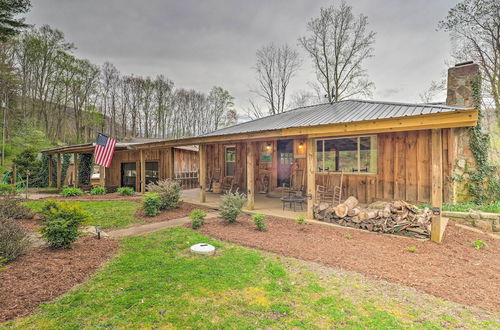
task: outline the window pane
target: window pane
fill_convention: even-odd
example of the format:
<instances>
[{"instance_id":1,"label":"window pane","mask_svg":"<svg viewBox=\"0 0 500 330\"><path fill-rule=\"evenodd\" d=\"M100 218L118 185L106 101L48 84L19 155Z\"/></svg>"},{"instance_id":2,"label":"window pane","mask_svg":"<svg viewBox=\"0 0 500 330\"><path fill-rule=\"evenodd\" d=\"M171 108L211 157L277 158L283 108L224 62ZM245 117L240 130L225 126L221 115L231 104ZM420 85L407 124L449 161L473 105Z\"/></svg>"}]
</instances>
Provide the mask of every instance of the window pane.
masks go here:
<instances>
[{"instance_id":1,"label":"window pane","mask_svg":"<svg viewBox=\"0 0 500 330\"><path fill-rule=\"evenodd\" d=\"M332 164L332 170L336 171L353 172L358 172L358 161L357 157L358 149L358 138L344 138L340 139L329 140L329 144L330 153L329 158L329 163ZM325 151L326 149L326 143L325 145Z\"/></svg>"},{"instance_id":2,"label":"window pane","mask_svg":"<svg viewBox=\"0 0 500 330\"><path fill-rule=\"evenodd\" d=\"M375 173L377 172L377 143L376 136L370 136L366 137L360 137L360 172Z\"/></svg>"},{"instance_id":3,"label":"window pane","mask_svg":"<svg viewBox=\"0 0 500 330\"><path fill-rule=\"evenodd\" d=\"M234 176L235 171L236 153L236 149L233 147L227 147L225 153L225 160L226 158L225 165L225 176Z\"/></svg>"},{"instance_id":4,"label":"window pane","mask_svg":"<svg viewBox=\"0 0 500 330\"><path fill-rule=\"evenodd\" d=\"M324 163L325 171L338 171L338 163L337 165L338 159L337 153L338 148L337 143L338 145L338 140L325 140L324 145Z\"/></svg>"},{"instance_id":5,"label":"window pane","mask_svg":"<svg viewBox=\"0 0 500 330\"><path fill-rule=\"evenodd\" d=\"M323 142L324 141L320 140L316 142L316 161L317 171L319 172L323 172L324 165L323 164Z\"/></svg>"},{"instance_id":6,"label":"window pane","mask_svg":"<svg viewBox=\"0 0 500 330\"><path fill-rule=\"evenodd\" d=\"M146 174L146 184L155 183L155 185L158 181L159 175L158 166L158 162L146 162L146 170L145 168Z\"/></svg>"}]
</instances>

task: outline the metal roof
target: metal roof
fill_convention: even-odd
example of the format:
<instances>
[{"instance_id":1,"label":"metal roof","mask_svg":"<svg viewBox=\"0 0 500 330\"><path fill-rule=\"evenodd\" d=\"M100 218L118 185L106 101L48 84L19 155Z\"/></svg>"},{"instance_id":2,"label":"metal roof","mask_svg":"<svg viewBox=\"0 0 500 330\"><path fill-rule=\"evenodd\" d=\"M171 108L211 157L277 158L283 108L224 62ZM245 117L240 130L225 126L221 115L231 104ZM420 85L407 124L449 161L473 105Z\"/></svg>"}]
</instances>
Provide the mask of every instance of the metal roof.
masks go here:
<instances>
[{"instance_id":1,"label":"metal roof","mask_svg":"<svg viewBox=\"0 0 500 330\"><path fill-rule=\"evenodd\" d=\"M416 104L372 101L360 100L344 100L339 102L321 104L294 109L286 112L257 119L217 130L201 136L214 136L265 131L290 128L345 123L372 120L414 116L473 109L474 108L456 107L452 107L439 104Z\"/></svg>"}]
</instances>

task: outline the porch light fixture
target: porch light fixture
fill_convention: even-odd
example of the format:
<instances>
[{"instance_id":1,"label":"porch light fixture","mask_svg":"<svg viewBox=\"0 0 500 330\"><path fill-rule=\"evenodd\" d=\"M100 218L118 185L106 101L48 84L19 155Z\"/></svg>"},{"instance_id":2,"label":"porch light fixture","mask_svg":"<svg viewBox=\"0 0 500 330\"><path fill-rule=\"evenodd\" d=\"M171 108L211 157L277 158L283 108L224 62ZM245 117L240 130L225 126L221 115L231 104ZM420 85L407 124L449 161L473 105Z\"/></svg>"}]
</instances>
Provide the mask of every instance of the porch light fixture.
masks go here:
<instances>
[{"instance_id":1,"label":"porch light fixture","mask_svg":"<svg viewBox=\"0 0 500 330\"><path fill-rule=\"evenodd\" d=\"M299 149L303 149L303 145L304 147L303 142L300 142L299 147L298 145Z\"/></svg>"},{"instance_id":2,"label":"porch light fixture","mask_svg":"<svg viewBox=\"0 0 500 330\"><path fill-rule=\"evenodd\" d=\"M269 151L270 151L272 146L271 143L268 143L266 147L266 150Z\"/></svg>"}]
</instances>

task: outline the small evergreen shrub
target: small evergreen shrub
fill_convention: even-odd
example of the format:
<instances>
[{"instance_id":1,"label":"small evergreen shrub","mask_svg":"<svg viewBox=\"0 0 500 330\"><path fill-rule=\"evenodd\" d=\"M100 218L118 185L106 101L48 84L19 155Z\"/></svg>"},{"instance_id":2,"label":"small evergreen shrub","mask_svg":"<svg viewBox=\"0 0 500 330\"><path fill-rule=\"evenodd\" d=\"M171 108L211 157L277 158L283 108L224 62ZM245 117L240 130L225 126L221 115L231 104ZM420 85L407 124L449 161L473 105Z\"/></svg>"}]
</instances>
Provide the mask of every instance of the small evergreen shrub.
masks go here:
<instances>
[{"instance_id":1,"label":"small evergreen shrub","mask_svg":"<svg viewBox=\"0 0 500 330\"><path fill-rule=\"evenodd\" d=\"M3 260L5 262L13 260L24 253L28 248L31 244L29 235L20 225L16 220L0 216L0 260Z\"/></svg>"},{"instance_id":2,"label":"small evergreen shrub","mask_svg":"<svg viewBox=\"0 0 500 330\"><path fill-rule=\"evenodd\" d=\"M135 191L131 188L129 187L121 187L117 189L117 192L119 195L126 196L134 195Z\"/></svg>"},{"instance_id":3,"label":"small evergreen shrub","mask_svg":"<svg viewBox=\"0 0 500 330\"><path fill-rule=\"evenodd\" d=\"M0 195L13 195L17 192L16 191L15 187L9 184L1 183L0 184Z\"/></svg>"},{"instance_id":4,"label":"small evergreen shrub","mask_svg":"<svg viewBox=\"0 0 500 330\"><path fill-rule=\"evenodd\" d=\"M265 219L265 215L263 214L254 214L252 217L253 220L256 226L256 229L259 231L266 231Z\"/></svg>"},{"instance_id":5,"label":"small evergreen shrub","mask_svg":"<svg viewBox=\"0 0 500 330\"><path fill-rule=\"evenodd\" d=\"M160 197L161 203L160 210L168 210L179 207L180 201L180 197L181 187L178 181L170 179L165 180L161 180L156 184L151 184L147 185L146 190L149 192L157 193Z\"/></svg>"},{"instance_id":6,"label":"small evergreen shrub","mask_svg":"<svg viewBox=\"0 0 500 330\"><path fill-rule=\"evenodd\" d=\"M72 243L79 237L79 225L87 221L90 217L88 213L81 208L79 204L71 204L66 202L46 201L42 207L41 213L44 219L44 223L41 229L42 236L51 248L70 248Z\"/></svg>"},{"instance_id":7,"label":"small evergreen shrub","mask_svg":"<svg viewBox=\"0 0 500 330\"><path fill-rule=\"evenodd\" d=\"M0 199L0 215L7 218L18 219L32 219L34 215L31 209L23 204L21 199L10 196L6 196Z\"/></svg>"},{"instance_id":8,"label":"small evergreen shrub","mask_svg":"<svg viewBox=\"0 0 500 330\"><path fill-rule=\"evenodd\" d=\"M152 217L157 215L159 213L159 209L161 205L161 201L160 197L158 193L150 192L149 192L144 195L143 200L143 207L144 213L148 216Z\"/></svg>"},{"instance_id":9,"label":"small evergreen shrub","mask_svg":"<svg viewBox=\"0 0 500 330\"><path fill-rule=\"evenodd\" d=\"M201 227L203 223L205 216L206 218L206 213L202 210L198 209L194 209L189 216L191 223L193 229L197 229Z\"/></svg>"},{"instance_id":10,"label":"small evergreen shrub","mask_svg":"<svg viewBox=\"0 0 500 330\"><path fill-rule=\"evenodd\" d=\"M306 222L306 217L304 215L300 215L296 217L296 223L300 225L305 224Z\"/></svg>"},{"instance_id":11,"label":"small evergreen shrub","mask_svg":"<svg viewBox=\"0 0 500 330\"><path fill-rule=\"evenodd\" d=\"M241 210L244 205L246 201L246 195L242 194L227 192L222 198L220 209L220 216L226 220L230 222L235 222L237 217L241 212Z\"/></svg>"},{"instance_id":12,"label":"small evergreen shrub","mask_svg":"<svg viewBox=\"0 0 500 330\"><path fill-rule=\"evenodd\" d=\"M72 187L64 187L61 193L63 197L67 197L80 196L84 194L82 190L80 188Z\"/></svg>"},{"instance_id":13,"label":"small evergreen shrub","mask_svg":"<svg viewBox=\"0 0 500 330\"><path fill-rule=\"evenodd\" d=\"M413 253L417 251L417 248L414 246L409 246L411 247L407 247L407 249L408 251Z\"/></svg>"},{"instance_id":14,"label":"small evergreen shrub","mask_svg":"<svg viewBox=\"0 0 500 330\"><path fill-rule=\"evenodd\" d=\"M97 186L95 187L93 187L90 192L91 195L104 195L108 192L107 191L105 187Z\"/></svg>"}]
</instances>

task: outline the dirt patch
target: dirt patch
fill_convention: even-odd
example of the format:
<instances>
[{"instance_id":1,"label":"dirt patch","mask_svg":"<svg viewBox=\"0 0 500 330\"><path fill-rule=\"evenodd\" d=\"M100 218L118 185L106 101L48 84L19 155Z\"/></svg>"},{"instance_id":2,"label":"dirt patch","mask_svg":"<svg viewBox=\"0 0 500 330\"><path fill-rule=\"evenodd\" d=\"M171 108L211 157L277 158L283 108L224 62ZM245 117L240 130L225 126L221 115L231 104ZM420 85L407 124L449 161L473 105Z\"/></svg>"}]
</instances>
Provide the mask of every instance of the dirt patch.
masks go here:
<instances>
[{"instance_id":1,"label":"dirt patch","mask_svg":"<svg viewBox=\"0 0 500 330\"><path fill-rule=\"evenodd\" d=\"M221 219L207 219L200 230L204 233L216 238L270 251L285 255L358 272L372 277L406 285L450 301L476 306L496 312L500 311L500 257L500 241L485 234L475 233L459 227L450 221L442 244L380 234L316 224L298 225L290 220L271 217L266 218L267 232L257 232L250 216L240 215L236 223L230 224ZM471 242L479 239L487 244L487 248L475 249ZM414 252L409 251L408 247L416 247Z\"/></svg>"},{"instance_id":2,"label":"dirt patch","mask_svg":"<svg viewBox=\"0 0 500 330\"><path fill-rule=\"evenodd\" d=\"M38 247L30 249L27 254L6 265L6 269L0 272L0 322L27 315L36 309L41 303L52 300L62 295L75 286L85 281L94 273L114 254L118 247L118 241L111 239L98 240L88 236L77 241L72 249L54 250L44 247Z\"/></svg>"},{"instance_id":3,"label":"dirt patch","mask_svg":"<svg viewBox=\"0 0 500 330\"><path fill-rule=\"evenodd\" d=\"M178 208L166 211L163 211L155 217L149 217L144 214L142 208L137 210L135 217L142 219L147 223L158 222L166 221L180 218L188 216L193 210L198 209L205 210L203 211L207 212L211 209L205 207L185 202L182 202Z\"/></svg>"}]
</instances>

